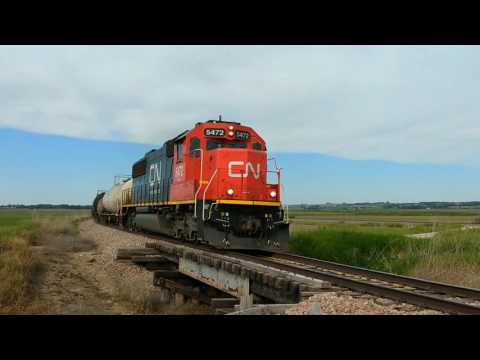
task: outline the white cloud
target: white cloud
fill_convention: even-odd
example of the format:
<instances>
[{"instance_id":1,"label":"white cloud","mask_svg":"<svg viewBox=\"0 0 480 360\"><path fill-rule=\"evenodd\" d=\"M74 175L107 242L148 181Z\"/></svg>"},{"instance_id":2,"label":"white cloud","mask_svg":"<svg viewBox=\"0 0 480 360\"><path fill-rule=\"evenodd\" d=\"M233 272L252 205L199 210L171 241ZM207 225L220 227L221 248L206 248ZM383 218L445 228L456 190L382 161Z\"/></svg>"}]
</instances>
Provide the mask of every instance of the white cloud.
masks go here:
<instances>
[{"instance_id":1,"label":"white cloud","mask_svg":"<svg viewBox=\"0 0 480 360\"><path fill-rule=\"evenodd\" d=\"M259 130L273 151L317 152L357 159L380 159L406 162L465 163L480 165L479 126L480 104L480 50L476 46L92 46L0 46L0 126L80 137L127 140L159 144L197 122L216 117L221 112L225 119L244 122Z\"/></svg>"}]
</instances>

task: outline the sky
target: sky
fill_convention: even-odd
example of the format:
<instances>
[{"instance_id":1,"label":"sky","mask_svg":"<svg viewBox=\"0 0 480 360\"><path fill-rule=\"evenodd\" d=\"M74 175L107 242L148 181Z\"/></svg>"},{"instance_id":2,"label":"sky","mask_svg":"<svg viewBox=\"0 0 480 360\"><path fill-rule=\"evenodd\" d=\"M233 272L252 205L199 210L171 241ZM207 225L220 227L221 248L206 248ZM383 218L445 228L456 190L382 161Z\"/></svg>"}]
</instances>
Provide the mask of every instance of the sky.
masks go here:
<instances>
[{"instance_id":1,"label":"sky","mask_svg":"<svg viewBox=\"0 0 480 360\"><path fill-rule=\"evenodd\" d=\"M239 121L256 129L263 137L284 168L285 192L290 203L377 201L457 201L480 200L476 184L480 170L480 48L476 46L0 46L0 203L89 203L98 188L110 188L114 175L129 173L132 163L148 151L200 121L217 118L220 113L225 120Z\"/></svg>"}]
</instances>

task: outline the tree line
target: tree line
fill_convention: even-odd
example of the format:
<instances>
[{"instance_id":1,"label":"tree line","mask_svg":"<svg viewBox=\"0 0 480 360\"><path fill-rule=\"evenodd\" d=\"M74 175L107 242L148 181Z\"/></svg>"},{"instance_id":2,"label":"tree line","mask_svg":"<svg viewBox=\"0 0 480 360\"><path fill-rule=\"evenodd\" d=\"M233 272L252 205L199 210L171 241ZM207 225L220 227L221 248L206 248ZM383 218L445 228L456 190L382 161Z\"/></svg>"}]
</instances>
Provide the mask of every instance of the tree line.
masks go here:
<instances>
[{"instance_id":1,"label":"tree line","mask_svg":"<svg viewBox=\"0 0 480 360\"><path fill-rule=\"evenodd\" d=\"M6 208L27 209L90 209L92 205L81 205L59 204L33 204L29 205L21 204L9 204L5 205L0 205L0 208Z\"/></svg>"}]
</instances>

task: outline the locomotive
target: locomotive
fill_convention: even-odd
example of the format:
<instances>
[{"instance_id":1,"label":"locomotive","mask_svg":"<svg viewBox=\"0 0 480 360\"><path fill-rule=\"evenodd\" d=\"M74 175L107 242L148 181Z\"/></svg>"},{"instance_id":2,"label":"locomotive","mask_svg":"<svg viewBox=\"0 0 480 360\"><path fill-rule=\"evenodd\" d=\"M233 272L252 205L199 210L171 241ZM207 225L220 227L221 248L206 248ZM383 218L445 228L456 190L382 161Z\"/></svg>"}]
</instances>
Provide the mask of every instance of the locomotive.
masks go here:
<instances>
[{"instance_id":1,"label":"locomotive","mask_svg":"<svg viewBox=\"0 0 480 360\"><path fill-rule=\"evenodd\" d=\"M111 191L98 191L93 203L92 215L98 222L116 224L131 231L143 231L168 235L180 240L211 245L216 248L246 250L287 250L289 234L288 207L283 207L281 201L283 187L280 182L281 171L275 159L268 159L265 140L253 129L236 122L224 121L220 119L197 123L193 129L185 131L174 138L165 142L162 147L149 151L139 160L133 164L131 176L117 179ZM268 170L267 164L274 162L274 170Z\"/></svg>"}]
</instances>

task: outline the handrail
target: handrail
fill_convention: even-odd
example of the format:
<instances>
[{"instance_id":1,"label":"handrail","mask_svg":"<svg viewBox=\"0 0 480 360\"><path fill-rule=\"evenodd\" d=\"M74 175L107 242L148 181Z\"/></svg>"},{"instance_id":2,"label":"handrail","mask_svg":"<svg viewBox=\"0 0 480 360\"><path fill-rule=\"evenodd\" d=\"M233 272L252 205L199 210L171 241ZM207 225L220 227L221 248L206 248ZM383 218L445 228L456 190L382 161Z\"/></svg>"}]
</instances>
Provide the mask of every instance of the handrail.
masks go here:
<instances>
[{"instance_id":1,"label":"handrail","mask_svg":"<svg viewBox=\"0 0 480 360\"><path fill-rule=\"evenodd\" d=\"M284 212L284 218L287 223L289 222L289 215L288 204L285 204L286 212ZM283 183L280 185L281 195L280 199L283 201L284 197L284 192L285 194Z\"/></svg>"},{"instance_id":2,"label":"handrail","mask_svg":"<svg viewBox=\"0 0 480 360\"><path fill-rule=\"evenodd\" d=\"M267 158L267 168L268 166L268 161L274 161L275 165L275 167L276 171L280 171L281 170L278 166L277 161L275 157L270 157L272 158Z\"/></svg>"},{"instance_id":3,"label":"handrail","mask_svg":"<svg viewBox=\"0 0 480 360\"><path fill-rule=\"evenodd\" d=\"M203 184L203 151L201 148L191 151L193 152L199 150L201 155L200 164L200 179L199 186L195 194L194 205L194 218L197 218L197 198L201 188Z\"/></svg>"},{"instance_id":4,"label":"handrail","mask_svg":"<svg viewBox=\"0 0 480 360\"><path fill-rule=\"evenodd\" d=\"M217 168L210 179L206 187L205 188L203 195L202 213L202 218L203 222L205 219L205 215L204 211L205 205L205 199L206 193L213 179L216 175L218 170L218 168Z\"/></svg>"}]
</instances>

